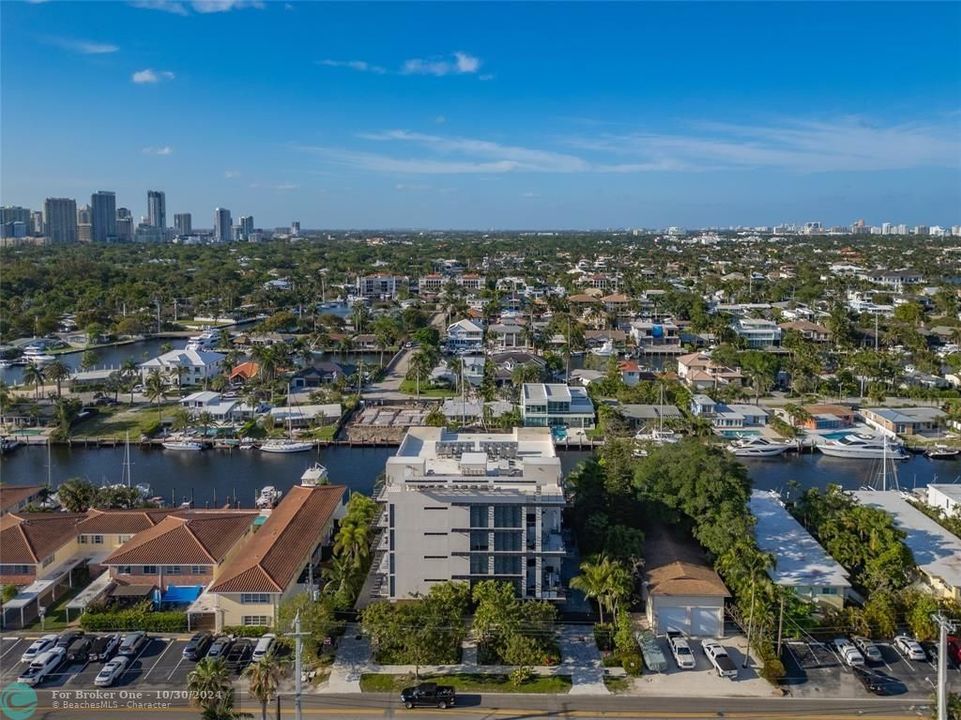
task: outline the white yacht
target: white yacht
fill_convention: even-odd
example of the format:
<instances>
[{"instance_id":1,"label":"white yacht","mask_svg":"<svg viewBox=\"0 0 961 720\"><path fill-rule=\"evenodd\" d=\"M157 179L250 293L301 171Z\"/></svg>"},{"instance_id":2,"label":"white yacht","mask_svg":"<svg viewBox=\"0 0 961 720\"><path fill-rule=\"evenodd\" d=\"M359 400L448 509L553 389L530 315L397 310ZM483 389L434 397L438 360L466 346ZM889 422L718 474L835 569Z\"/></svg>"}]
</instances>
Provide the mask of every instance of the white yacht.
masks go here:
<instances>
[{"instance_id":1,"label":"white yacht","mask_svg":"<svg viewBox=\"0 0 961 720\"><path fill-rule=\"evenodd\" d=\"M219 339L219 331L215 329L208 329L203 332L189 338L185 349L200 350L210 350L217 346Z\"/></svg>"},{"instance_id":2,"label":"white yacht","mask_svg":"<svg viewBox=\"0 0 961 720\"><path fill-rule=\"evenodd\" d=\"M56 357L45 352L44 346L40 345L29 345L23 349L22 359L29 364L37 364L41 365L50 363L56 360Z\"/></svg>"},{"instance_id":3,"label":"white yacht","mask_svg":"<svg viewBox=\"0 0 961 720\"><path fill-rule=\"evenodd\" d=\"M262 443L259 448L261 452L282 454L283 453L295 453L308 451L313 448L313 444L309 442L296 441L291 439L278 439L274 440L268 440Z\"/></svg>"},{"instance_id":4,"label":"white yacht","mask_svg":"<svg viewBox=\"0 0 961 720\"><path fill-rule=\"evenodd\" d=\"M731 451L735 456L742 457L771 457L783 454L783 453L793 446L789 443L772 441L759 436L758 437L744 438L736 440L729 446Z\"/></svg>"},{"instance_id":5,"label":"white yacht","mask_svg":"<svg viewBox=\"0 0 961 720\"><path fill-rule=\"evenodd\" d=\"M884 459L901 460L906 459L908 455L899 444L893 444L888 442L887 438L868 434L852 433L841 438L835 439L823 439L816 445L819 451L827 456L851 459Z\"/></svg>"},{"instance_id":6,"label":"white yacht","mask_svg":"<svg viewBox=\"0 0 961 720\"><path fill-rule=\"evenodd\" d=\"M201 451L204 447L201 443L194 441L183 439L172 439L162 443L162 447L167 450L186 451Z\"/></svg>"},{"instance_id":7,"label":"white yacht","mask_svg":"<svg viewBox=\"0 0 961 720\"><path fill-rule=\"evenodd\" d=\"M598 348L591 349L591 353L600 357L612 357L615 353L613 341L607 340Z\"/></svg>"},{"instance_id":8,"label":"white yacht","mask_svg":"<svg viewBox=\"0 0 961 720\"><path fill-rule=\"evenodd\" d=\"M328 472L325 466L319 463L315 463L302 474L300 479L301 485L306 487L329 484Z\"/></svg>"},{"instance_id":9,"label":"white yacht","mask_svg":"<svg viewBox=\"0 0 961 720\"><path fill-rule=\"evenodd\" d=\"M273 486L264 486L255 501L256 506L261 509L266 509L275 507L279 501L282 495L282 491L278 490Z\"/></svg>"},{"instance_id":10,"label":"white yacht","mask_svg":"<svg viewBox=\"0 0 961 720\"><path fill-rule=\"evenodd\" d=\"M673 444L679 442L681 438L679 434L671 430L656 429L646 431L642 430L635 434L634 439L643 442L649 442L656 445Z\"/></svg>"}]
</instances>

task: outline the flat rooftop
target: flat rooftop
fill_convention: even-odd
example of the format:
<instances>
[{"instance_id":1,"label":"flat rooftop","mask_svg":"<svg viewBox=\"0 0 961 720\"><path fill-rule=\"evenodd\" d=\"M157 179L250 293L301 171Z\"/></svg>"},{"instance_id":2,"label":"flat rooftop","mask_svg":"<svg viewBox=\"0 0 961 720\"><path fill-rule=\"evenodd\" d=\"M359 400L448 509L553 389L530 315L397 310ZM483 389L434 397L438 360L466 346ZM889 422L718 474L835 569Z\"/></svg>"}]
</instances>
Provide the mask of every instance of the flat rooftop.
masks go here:
<instances>
[{"instance_id":1,"label":"flat rooftop","mask_svg":"<svg viewBox=\"0 0 961 720\"><path fill-rule=\"evenodd\" d=\"M961 502L961 484L943 484L938 483L934 484L930 484L926 487L929 489L935 489L943 495L957 502Z\"/></svg>"},{"instance_id":2,"label":"flat rooftop","mask_svg":"<svg viewBox=\"0 0 961 720\"><path fill-rule=\"evenodd\" d=\"M776 494L755 490L750 498L750 510L756 519L755 536L760 550L773 554L776 565L768 572L775 584L787 586L821 587L825 586L850 587L847 571L829 555L801 524L790 514Z\"/></svg>"},{"instance_id":3,"label":"flat rooftop","mask_svg":"<svg viewBox=\"0 0 961 720\"><path fill-rule=\"evenodd\" d=\"M897 491L857 491L852 494L861 504L882 509L893 517L895 525L906 533L905 543L911 551L918 567L929 576L937 577L946 584L955 588L961 587L961 540L923 513L911 505Z\"/></svg>"}]
</instances>

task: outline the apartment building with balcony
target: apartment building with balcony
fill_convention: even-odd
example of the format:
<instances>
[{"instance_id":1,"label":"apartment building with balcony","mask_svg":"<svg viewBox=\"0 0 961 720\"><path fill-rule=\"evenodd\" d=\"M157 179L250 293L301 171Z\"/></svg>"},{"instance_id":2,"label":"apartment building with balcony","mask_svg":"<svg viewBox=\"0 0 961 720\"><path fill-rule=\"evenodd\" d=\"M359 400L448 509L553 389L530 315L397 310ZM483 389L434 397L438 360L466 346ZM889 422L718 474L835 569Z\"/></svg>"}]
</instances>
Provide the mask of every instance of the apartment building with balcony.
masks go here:
<instances>
[{"instance_id":1,"label":"apartment building with balcony","mask_svg":"<svg viewBox=\"0 0 961 720\"><path fill-rule=\"evenodd\" d=\"M401 600L430 590L433 585L453 579L474 584L489 579L511 582L520 598L564 600L560 566L567 552L562 537L562 513L566 503L561 486L562 470L548 428L515 428L511 434L454 432L434 427L410 427L396 455L387 460L385 483L378 497L385 507L381 522L384 530L373 561L377 574L373 596Z\"/></svg>"}]
</instances>

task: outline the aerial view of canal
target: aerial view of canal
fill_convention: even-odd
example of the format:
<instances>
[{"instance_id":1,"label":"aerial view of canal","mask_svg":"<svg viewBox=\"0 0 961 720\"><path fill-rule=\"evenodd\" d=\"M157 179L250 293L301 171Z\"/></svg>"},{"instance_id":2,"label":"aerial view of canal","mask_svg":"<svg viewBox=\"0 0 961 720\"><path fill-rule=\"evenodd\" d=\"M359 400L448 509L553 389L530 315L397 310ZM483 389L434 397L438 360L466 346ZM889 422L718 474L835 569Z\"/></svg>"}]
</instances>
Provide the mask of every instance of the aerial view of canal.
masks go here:
<instances>
[{"instance_id":1,"label":"aerial view of canal","mask_svg":"<svg viewBox=\"0 0 961 720\"><path fill-rule=\"evenodd\" d=\"M269 484L284 490L297 483L304 471L316 461L328 468L330 482L347 485L352 490L370 493L388 458L396 449L386 447L368 448L334 446L296 454L267 454L254 450L210 450L203 452L178 452L132 446L130 450L131 477L134 484L150 485L151 494L175 505L191 499L196 507L218 507L235 498L241 506L250 507L260 488ZM97 484L118 484L123 476L124 448L74 448L53 445L49 454L45 446L24 446L0 459L0 481L20 484L45 483L49 477L54 486L68 478L81 477ZM790 495L794 488L823 487L832 482L850 490L869 485L880 487L880 462L831 458L816 453L744 462L756 488L774 490ZM888 470L888 483L908 490L935 482L958 482L961 475L961 462L929 460L922 455L914 455ZM590 452L559 450L565 473L589 456Z\"/></svg>"}]
</instances>

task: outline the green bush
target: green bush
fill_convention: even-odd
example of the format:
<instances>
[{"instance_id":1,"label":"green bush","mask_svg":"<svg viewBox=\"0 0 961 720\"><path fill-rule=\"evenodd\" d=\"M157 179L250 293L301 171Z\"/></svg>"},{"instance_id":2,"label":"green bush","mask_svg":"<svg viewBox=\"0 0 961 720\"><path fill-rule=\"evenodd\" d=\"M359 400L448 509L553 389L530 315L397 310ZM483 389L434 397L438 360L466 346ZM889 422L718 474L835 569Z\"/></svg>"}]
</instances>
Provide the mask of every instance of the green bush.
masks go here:
<instances>
[{"instance_id":1,"label":"green bush","mask_svg":"<svg viewBox=\"0 0 961 720\"><path fill-rule=\"evenodd\" d=\"M140 630L148 632L182 632L187 630L187 615L182 612L173 611L155 612L146 611L138 607L133 609L95 613L88 612L81 615L80 624L84 630L93 631L133 631Z\"/></svg>"},{"instance_id":2,"label":"green bush","mask_svg":"<svg viewBox=\"0 0 961 720\"><path fill-rule=\"evenodd\" d=\"M785 668L781 660L775 657L769 657L764 659L762 667L759 674L764 679L773 684L777 684L786 674Z\"/></svg>"},{"instance_id":3,"label":"green bush","mask_svg":"<svg viewBox=\"0 0 961 720\"><path fill-rule=\"evenodd\" d=\"M623 653L621 656L622 666L629 676L637 677L643 674L643 660L641 654L637 651Z\"/></svg>"},{"instance_id":4,"label":"green bush","mask_svg":"<svg viewBox=\"0 0 961 720\"><path fill-rule=\"evenodd\" d=\"M226 634L238 637L244 637L251 638L260 637L272 630L270 626L225 626L222 631Z\"/></svg>"}]
</instances>

